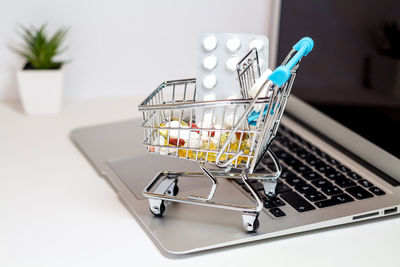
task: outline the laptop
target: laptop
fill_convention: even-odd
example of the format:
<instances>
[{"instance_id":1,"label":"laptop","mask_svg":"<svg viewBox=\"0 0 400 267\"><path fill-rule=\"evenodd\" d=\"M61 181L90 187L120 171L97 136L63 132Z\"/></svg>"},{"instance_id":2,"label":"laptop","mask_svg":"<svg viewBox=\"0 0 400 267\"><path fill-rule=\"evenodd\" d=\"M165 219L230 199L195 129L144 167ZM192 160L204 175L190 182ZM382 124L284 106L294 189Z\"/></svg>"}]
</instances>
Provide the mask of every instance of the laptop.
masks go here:
<instances>
[{"instance_id":1,"label":"laptop","mask_svg":"<svg viewBox=\"0 0 400 267\"><path fill-rule=\"evenodd\" d=\"M71 138L101 176L107 180L122 202L161 250L173 254L185 254L303 232L398 214L400 210L400 162L399 135L400 103L395 85L380 87L378 75L388 75L374 70L382 56L371 47L365 34L379 24L388 11L382 3L352 3L350 7L346 1L327 1L305 10L303 1L282 1L280 21L274 21L279 27L279 48L271 50L281 62L292 42L307 34L315 40L315 50L303 60L277 135L272 148L284 168L277 187L277 197L263 196L262 185L256 180L253 185L262 194L264 207L259 216L260 226L256 232L248 233L242 228L241 214L236 211L212 208L181 203L166 203L167 209L162 217L154 216L149 209L149 202L142 194L143 190L159 172L176 170L199 171L199 166L195 162L160 156L147 153L142 143L143 132L140 120L131 120L81 128L72 131ZM244 205L254 205L254 199L240 180L220 179L215 201L235 202ZM209 189L210 183L207 177L186 180L179 185L179 194L204 195ZM358 8L375 16L353 16L351 11ZM271 162L266 158L258 165L262 172L269 168ZM307 18L304 22L295 18Z\"/></svg>"}]
</instances>

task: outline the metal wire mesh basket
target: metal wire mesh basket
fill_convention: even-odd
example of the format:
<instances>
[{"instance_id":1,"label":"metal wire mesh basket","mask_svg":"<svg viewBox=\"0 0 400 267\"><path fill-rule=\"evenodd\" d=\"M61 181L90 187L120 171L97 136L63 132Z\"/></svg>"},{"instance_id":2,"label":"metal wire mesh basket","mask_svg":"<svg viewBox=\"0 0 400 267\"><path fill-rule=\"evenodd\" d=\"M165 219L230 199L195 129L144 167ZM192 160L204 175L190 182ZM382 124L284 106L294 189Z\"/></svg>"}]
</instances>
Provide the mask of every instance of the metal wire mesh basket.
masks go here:
<instances>
[{"instance_id":1,"label":"metal wire mesh basket","mask_svg":"<svg viewBox=\"0 0 400 267\"><path fill-rule=\"evenodd\" d=\"M305 37L297 43L284 61L282 65L273 72L260 73L256 48L252 50L237 64L237 71L241 89L242 98L238 99L207 101L196 101L196 80L192 79L169 81L163 83L147 97L139 107L143 114L142 128L145 134L144 144L148 152L173 157L199 162L200 167L204 173L166 172L158 174L144 191L144 195L149 198L151 212L158 216L162 215L165 209L163 201L167 200L242 211L244 228L248 231L255 231L258 226L258 214L262 208L262 202L257 192L247 180L256 179L263 182L265 193L271 196L275 194L276 183L281 171L279 163L272 151L268 149L276 134L302 56L310 52L313 44L311 39ZM212 199L218 184L216 178L241 178L257 202L257 207L246 207L212 202ZM212 182L212 187L208 196L176 196L178 179L182 176L207 176ZM275 172L269 173L258 173L254 172L261 159L266 153L271 157L275 165ZM220 167L223 171L215 171L207 167L206 163ZM240 170L241 173L231 172L232 169Z\"/></svg>"},{"instance_id":2,"label":"metal wire mesh basket","mask_svg":"<svg viewBox=\"0 0 400 267\"><path fill-rule=\"evenodd\" d=\"M254 167L253 161L257 158L256 150L261 143L256 141L260 139L261 128L266 122L268 115L256 126L250 126L245 118L251 109L245 109L252 104L252 99L241 99L195 102L195 79L188 80L170 81L162 83L144 103L138 108L143 111L143 122L142 126L145 130L145 138L144 143L148 151L153 153L201 162L213 163L221 167L249 168L251 173ZM269 97L259 98L256 103L264 106L269 103Z\"/></svg>"}]
</instances>

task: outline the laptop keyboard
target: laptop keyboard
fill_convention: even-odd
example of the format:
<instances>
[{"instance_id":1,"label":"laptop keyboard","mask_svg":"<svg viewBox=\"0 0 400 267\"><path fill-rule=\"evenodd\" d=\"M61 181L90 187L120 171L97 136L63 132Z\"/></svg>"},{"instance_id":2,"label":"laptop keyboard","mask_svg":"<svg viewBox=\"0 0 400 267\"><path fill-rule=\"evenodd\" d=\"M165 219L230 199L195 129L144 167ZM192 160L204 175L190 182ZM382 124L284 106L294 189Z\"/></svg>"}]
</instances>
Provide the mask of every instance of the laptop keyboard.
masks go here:
<instances>
[{"instance_id":1,"label":"laptop keyboard","mask_svg":"<svg viewBox=\"0 0 400 267\"><path fill-rule=\"evenodd\" d=\"M300 213L350 202L383 195L386 193L352 170L317 147L302 138L287 128L281 125L278 133L271 147L275 154L280 160L283 170L276 189L276 197L267 197L264 193L263 186L261 182L255 180L251 182L262 198L265 207L274 217L283 217L287 215L279 208L288 204ZM270 170L274 170L272 161L267 156L261 162L255 171L265 171L265 167ZM245 191L249 192L240 179L233 180L240 185Z\"/></svg>"}]
</instances>

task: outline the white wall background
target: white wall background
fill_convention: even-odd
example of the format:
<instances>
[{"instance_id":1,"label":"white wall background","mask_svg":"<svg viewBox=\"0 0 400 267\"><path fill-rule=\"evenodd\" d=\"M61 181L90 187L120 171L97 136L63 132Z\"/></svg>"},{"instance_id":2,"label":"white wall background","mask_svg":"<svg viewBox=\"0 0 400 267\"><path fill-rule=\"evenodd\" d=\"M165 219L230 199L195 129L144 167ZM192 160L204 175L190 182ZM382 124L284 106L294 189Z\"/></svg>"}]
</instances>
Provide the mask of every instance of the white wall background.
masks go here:
<instances>
[{"instance_id":1,"label":"white wall background","mask_svg":"<svg viewBox=\"0 0 400 267\"><path fill-rule=\"evenodd\" d=\"M270 28L270 20L278 1L272 0L200 0L196 1L174 0L144 0L140 1L134 0L127 1L119 0L2 0L0 11L0 100L18 97L15 73L23 64L23 60L11 52L7 45L18 43L19 39L15 32L17 23L38 26L44 22L48 23L50 32L60 26L69 26L70 30L67 42L69 49L61 58L72 60L65 67L65 97L73 100L100 97L132 95L143 96L164 80L179 78L190 78L195 76L196 39L198 31L243 32L265 34L269 36L274 34L274 30Z\"/></svg>"}]
</instances>

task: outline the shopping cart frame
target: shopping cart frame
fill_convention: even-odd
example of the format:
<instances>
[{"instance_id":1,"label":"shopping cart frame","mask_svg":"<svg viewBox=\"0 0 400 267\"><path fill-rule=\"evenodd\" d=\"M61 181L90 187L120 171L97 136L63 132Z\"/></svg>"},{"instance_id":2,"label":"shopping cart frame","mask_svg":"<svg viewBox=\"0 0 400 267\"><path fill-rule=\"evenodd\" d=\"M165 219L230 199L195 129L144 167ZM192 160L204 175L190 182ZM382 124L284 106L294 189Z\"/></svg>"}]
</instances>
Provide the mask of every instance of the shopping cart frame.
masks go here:
<instances>
[{"instance_id":1,"label":"shopping cart frame","mask_svg":"<svg viewBox=\"0 0 400 267\"><path fill-rule=\"evenodd\" d=\"M142 126L145 130L145 145L148 151L159 154L162 149L171 151L170 136L170 131L179 131L175 149L172 155L168 152L168 156L183 158L178 152L186 150L186 159L197 161L202 172L165 171L157 174L144 190L143 195L148 198L151 212L157 216L162 216L165 210L164 201L178 202L233 210L242 212L243 225L246 231L251 232L256 231L259 225L258 216L263 207L262 198L252 184L250 180L259 180L263 183L265 195L274 196L277 182L282 170L278 160L270 148L277 131L302 57L306 55L311 51L313 44L311 39L303 38L294 46L280 66L275 71L259 84L259 90L253 98L249 98L249 91L255 84L260 75L259 71L257 51L250 51L238 64L237 68L243 99L220 100L195 102L196 87L194 87L193 97L186 99L187 85L195 85L196 79L189 79L169 81L163 83L147 97L139 107L139 111L143 111L143 122ZM180 146L180 134L184 131L195 131L181 128L183 110L191 109L190 118L190 124L192 126L193 110L214 108L211 121L213 121L216 108L224 108L224 115L227 106L242 106L244 110L238 120L234 120L232 128L228 129L229 135L222 145L218 141L218 151L210 150L210 136L208 142L208 149L196 149ZM216 202L212 200L218 185L217 178L226 178L241 179L244 184L256 202L256 206L247 206ZM212 184L208 196L178 196L178 178L191 178L208 176ZM259 163L266 153L271 158L275 170L271 173L258 173L254 172ZM172 111L178 111L179 127L160 127L156 122L168 120L172 122ZM244 134L252 136L251 146L252 150L246 155L240 148L240 143ZM159 137L161 130L167 130L168 144L161 145L154 142L154 136ZM172 100L164 101L161 97L163 90L172 86ZM238 151L232 152L228 149L236 135L240 134ZM250 126L249 116L254 114L256 105L263 107L258 112L254 127ZM184 86L184 98L177 101L175 97L176 86ZM216 154L214 165L219 169L211 169L208 164L208 154ZM221 133L226 130L209 127L200 127L199 131L216 131ZM238 164L238 159L245 156L247 160L244 164ZM188 151L196 151L196 156L192 158L188 157ZM205 159L198 157L199 152L206 153ZM169 118L165 111L171 111ZM253 72L258 69L258 74Z\"/></svg>"}]
</instances>

